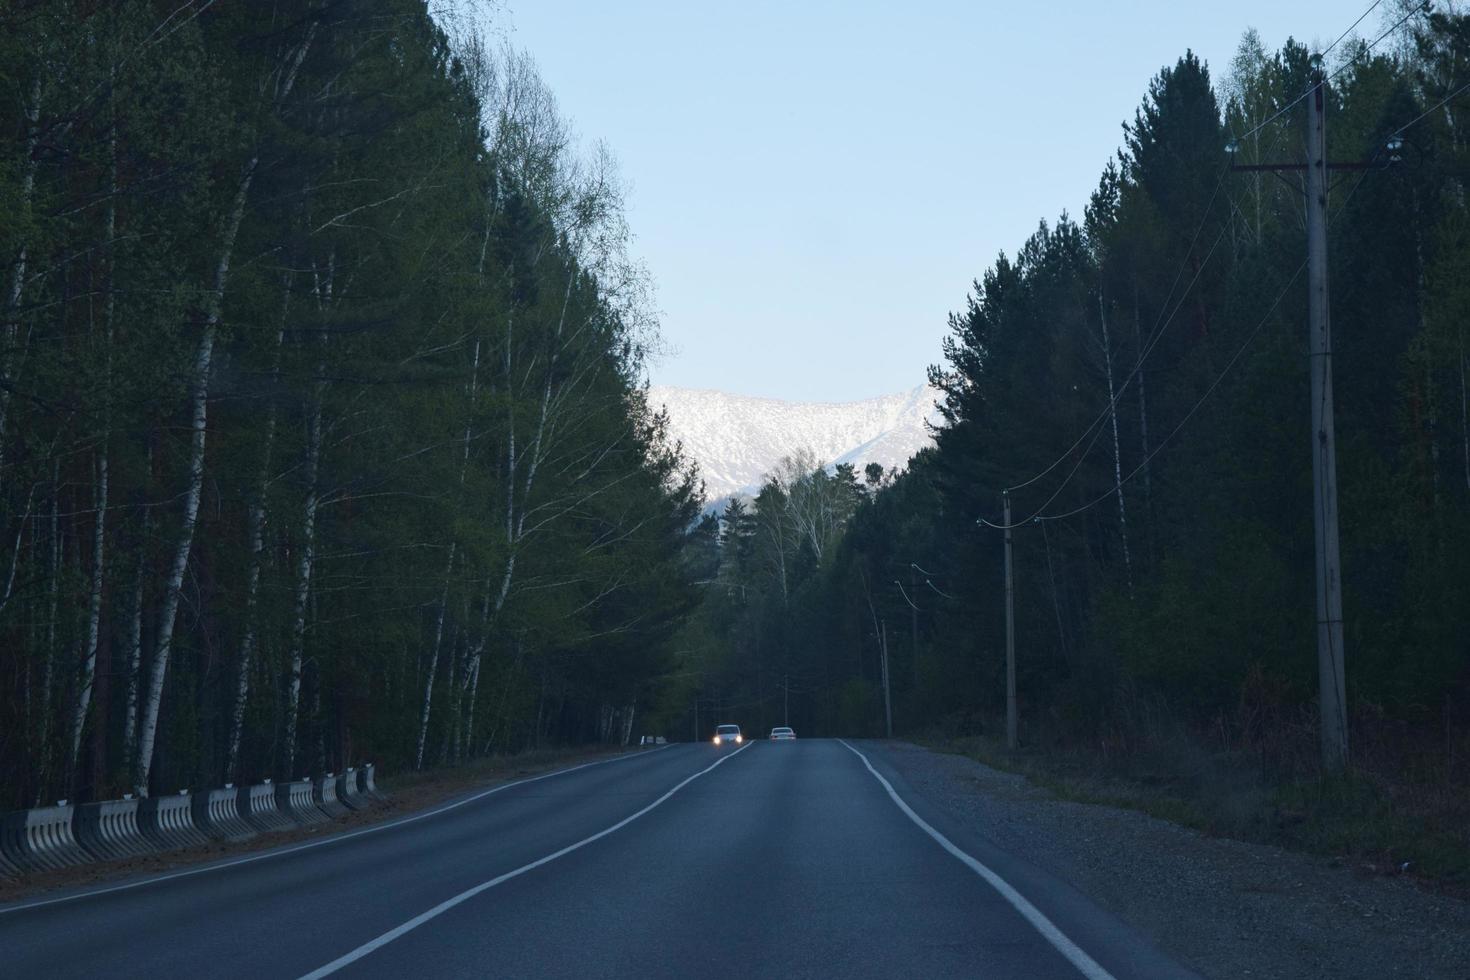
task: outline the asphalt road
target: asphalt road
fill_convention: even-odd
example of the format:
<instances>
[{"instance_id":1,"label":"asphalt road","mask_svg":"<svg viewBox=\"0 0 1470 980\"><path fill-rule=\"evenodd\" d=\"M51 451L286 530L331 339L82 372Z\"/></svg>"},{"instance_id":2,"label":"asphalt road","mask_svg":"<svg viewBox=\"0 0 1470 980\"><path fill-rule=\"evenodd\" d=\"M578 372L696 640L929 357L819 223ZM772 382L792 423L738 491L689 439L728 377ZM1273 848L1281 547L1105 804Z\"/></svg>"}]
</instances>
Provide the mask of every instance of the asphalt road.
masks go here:
<instances>
[{"instance_id":1,"label":"asphalt road","mask_svg":"<svg viewBox=\"0 0 1470 980\"><path fill-rule=\"evenodd\" d=\"M910 790L885 762L882 744L802 740L723 749L705 744L677 745L522 781L378 828L161 876L0 907L0 974L9 977L589 977L1026 977L1176 977L1188 974L1069 886L986 842L982 828L959 827Z\"/></svg>"}]
</instances>

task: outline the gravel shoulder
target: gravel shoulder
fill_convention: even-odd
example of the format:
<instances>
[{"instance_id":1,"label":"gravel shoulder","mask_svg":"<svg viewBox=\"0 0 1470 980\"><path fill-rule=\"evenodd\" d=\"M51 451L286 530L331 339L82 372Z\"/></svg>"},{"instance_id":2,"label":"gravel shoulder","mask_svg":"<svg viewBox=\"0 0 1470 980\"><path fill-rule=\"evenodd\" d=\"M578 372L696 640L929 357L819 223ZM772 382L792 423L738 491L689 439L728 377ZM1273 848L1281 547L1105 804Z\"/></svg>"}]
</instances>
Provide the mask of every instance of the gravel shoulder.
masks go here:
<instances>
[{"instance_id":1,"label":"gravel shoulder","mask_svg":"<svg viewBox=\"0 0 1470 980\"><path fill-rule=\"evenodd\" d=\"M1470 976L1470 903L1426 891L1408 879L1365 875L1323 859L1270 846L1216 838L1131 810L1062 800L1022 776L996 770L964 756L937 752L907 743L888 742L883 753L911 787L998 846L1071 883L1098 904L1152 939L1160 949L1206 976L1224 978L1412 978L1462 980Z\"/></svg>"}]
</instances>

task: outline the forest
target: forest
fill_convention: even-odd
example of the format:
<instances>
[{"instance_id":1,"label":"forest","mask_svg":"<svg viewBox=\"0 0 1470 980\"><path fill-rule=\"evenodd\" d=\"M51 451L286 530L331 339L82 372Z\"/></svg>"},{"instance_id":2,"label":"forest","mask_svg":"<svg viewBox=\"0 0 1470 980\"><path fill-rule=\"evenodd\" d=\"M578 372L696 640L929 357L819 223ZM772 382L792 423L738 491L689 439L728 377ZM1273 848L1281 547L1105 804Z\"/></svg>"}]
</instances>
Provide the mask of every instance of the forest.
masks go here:
<instances>
[{"instance_id":1,"label":"forest","mask_svg":"<svg viewBox=\"0 0 1470 980\"><path fill-rule=\"evenodd\" d=\"M676 664L672 637L698 601L700 483L644 397L647 361L659 344L648 273L629 253L623 186L609 152L576 139L530 58L484 29L485 10L411 0L276 0L270 3L20 0L0 6L0 325L0 809L298 776L371 760L390 773L549 743L624 742Z\"/></svg>"},{"instance_id":2,"label":"forest","mask_svg":"<svg viewBox=\"0 0 1470 980\"><path fill-rule=\"evenodd\" d=\"M1002 491L1011 491L1019 738L1023 747L1076 754L1085 769L1128 758L1152 781L1187 782L1219 770L1260 793L1320 777L1312 458L1303 174L1238 168L1304 161L1314 52L1292 40L1274 52L1248 31L1229 65L1207 66L1189 52L1154 76L1080 215L1063 212L980 274L952 317L929 382L940 392L934 443L900 472L834 470L798 453L770 476L759 495L724 512L717 585L683 635L690 661L689 706L763 727L788 721L801 734L885 734L945 740L1004 733L1006 683ZM1461 786L1448 815L1468 874L1465 792L1470 780L1470 427L1467 423L1467 322L1470 318L1470 18L1402 5L1382 28L1324 53L1328 159L1348 166L1331 172L1328 230L1350 757L1356 773L1440 795Z\"/></svg>"},{"instance_id":3,"label":"forest","mask_svg":"<svg viewBox=\"0 0 1470 980\"><path fill-rule=\"evenodd\" d=\"M661 345L650 273L631 255L624 188L610 150L578 140L528 55L484 27L494 10L410 0L275 0L271 3L21 0L0 7L0 684L0 809L294 776L370 761L393 773L548 745L619 744L646 733L702 740L716 722L794 726L800 735L895 736L970 747L1005 730L1004 490L1011 503L1020 746L1217 800L1198 823L1239 832L1250 821L1291 828L1329 804L1368 814L1409 806L1470 871L1470 363L1470 17L1400 3L1380 28L1322 51L1331 180L1328 233L1350 775L1335 797L1321 787L1304 196L1299 172L1241 168L1302 163L1316 52L1291 39L1274 52L1249 30L1226 66L1185 54L1153 76L1079 215L1063 211L957 291L930 383L939 393L933 443L901 470L836 466L797 450L754 495L715 512L645 384Z\"/></svg>"}]
</instances>

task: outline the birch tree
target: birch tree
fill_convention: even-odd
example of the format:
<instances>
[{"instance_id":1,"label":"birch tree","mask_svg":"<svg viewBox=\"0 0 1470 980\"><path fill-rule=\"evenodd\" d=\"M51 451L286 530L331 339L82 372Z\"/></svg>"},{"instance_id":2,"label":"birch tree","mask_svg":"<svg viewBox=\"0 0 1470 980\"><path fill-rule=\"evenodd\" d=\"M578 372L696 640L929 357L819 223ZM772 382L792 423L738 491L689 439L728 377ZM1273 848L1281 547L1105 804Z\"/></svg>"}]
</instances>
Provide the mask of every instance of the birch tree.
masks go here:
<instances>
[{"instance_id":1,"label":"birch tree","mask_svg":"<svg viewBox=\"0 0 1470 980\"><path fill-rule=\"evenodd\" d=\"M147 796L165 676L173 642L175 621L185 572L192 547L204 477L207 412L211 365L236 238L249 200L250 189L260 161L260 147L252 147L236 177L233 194L222 214L222 231L212 272L205 290L201 331L189 380L190 440L182 519L164 586L158 629L146 691L143 698L134 791L140 796ZM290 94L317 29L311 21L298 38L291 38L267 63L259 90L267 113L276 111Z\"/></svg>"}]
</instances>

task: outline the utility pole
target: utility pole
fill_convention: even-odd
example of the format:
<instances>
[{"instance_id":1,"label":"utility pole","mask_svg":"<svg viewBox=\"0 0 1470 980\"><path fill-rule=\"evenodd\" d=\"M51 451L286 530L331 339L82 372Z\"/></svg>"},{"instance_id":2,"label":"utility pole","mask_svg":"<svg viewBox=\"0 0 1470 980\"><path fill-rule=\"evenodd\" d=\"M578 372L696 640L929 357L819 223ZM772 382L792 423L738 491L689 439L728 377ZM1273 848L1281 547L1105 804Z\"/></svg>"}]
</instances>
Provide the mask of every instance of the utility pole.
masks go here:
<instances>
[{"instance_id":1,"label":"utility pole","mask_svg":"<svg viewBox=\"0 0 1470 980\"><path fill-rule=\"evenodd\" d=\"M1313 70L1307 134L1306 205L1308 260L1308 307L1310 340L1313 470L1316 559L1316 602L1322 754L1325 768L1337 771L1347 765L1348 757L1335 448L1327 237L1328 169L1325 129L1325 82L1320 64Z\"/></svg>"},{"instance_id":2,"label":"utility pole","mask_svg":"<svg viewBox=\"0 0 1470 980\"><path fill-rule=\"evenodd\" d=\"M1008 491L1003 491L1004 558L1005 580L1006 634L1006 735L1008 748L1014 750L1017 746L1017 718L1014 628L1014 595L1012 557L1011 505Z\"/></svg>"},{"instance_id":3,"label":"utility pole","mask_svg":"<svg viewBox=\"0 0 1470 980\"><path fill-rule=\"evenodd\" d=\"M880 622L881 644L881 672L884 697L886 738L892 738L892 719L889 680L888 657L888 649L885 620Z\"/></svg>"},{"instance_id":4,"label":"utility pole","mask_svg":"<svg viewBox=\"0 0 1470 980\"><path fill-rule=\"evenodd\" d=\"M1316 582L1315 607L1318 647L1320 732L1323 766L1328 771L1339 771L1348 764L1349 748L1346 712L1343 621L1337 499L1327 237L1329 176L1332 171L1379 169L1398 162L1403 142L1401 134L1392 134L1372 160L1354 162L1331 162L1327 159L1325 130L1326 84L1320 55L1314 55L1307 118L1307 160L1305 164L1279 163L1231 164L1234 171L1303 171L1306 203L1309 349L1310 357ZM1226 149L1233 155L1239 147L1233 142Z\"/></svg>"},{"instance_id":5,"label":"utility pole","mask_svg":"<svg viewBox=\"0 0 1470 980\"><path fill-rule=\"evenodd\" d=\"M789 674L783 674L783 725L789 727Z\"/></svg>"}]
</instances>

